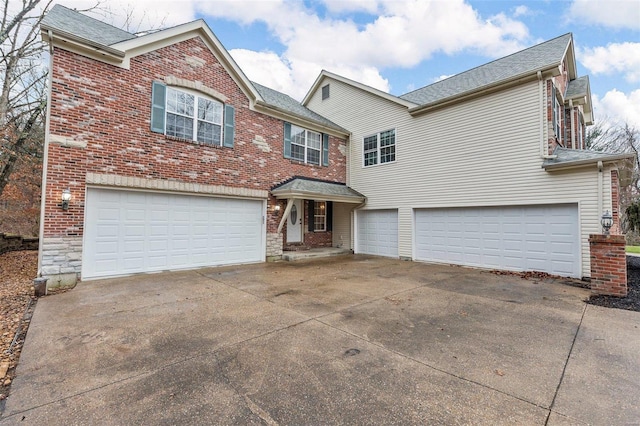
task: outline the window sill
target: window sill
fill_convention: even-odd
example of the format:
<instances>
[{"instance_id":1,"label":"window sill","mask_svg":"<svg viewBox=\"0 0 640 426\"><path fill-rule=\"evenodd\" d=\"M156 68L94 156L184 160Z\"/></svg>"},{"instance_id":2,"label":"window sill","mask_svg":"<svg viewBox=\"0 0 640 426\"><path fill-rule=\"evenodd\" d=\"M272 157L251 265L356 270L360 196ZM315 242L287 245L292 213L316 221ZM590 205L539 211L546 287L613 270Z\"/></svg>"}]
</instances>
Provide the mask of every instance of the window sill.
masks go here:
<instances>
[{"instance_id":1,"label":"window sill","mask_svg":"<svg viewBox=\"0 0 640 426\"><path fill-rule=\"evenodd\" d=\"M211 144L203 142L195 141L196 140L182 138L165 134L164 136L166 140L188 143L193 145L204 146L218 149L229 148L222 145Z\"/></svg>"}]
</instances>

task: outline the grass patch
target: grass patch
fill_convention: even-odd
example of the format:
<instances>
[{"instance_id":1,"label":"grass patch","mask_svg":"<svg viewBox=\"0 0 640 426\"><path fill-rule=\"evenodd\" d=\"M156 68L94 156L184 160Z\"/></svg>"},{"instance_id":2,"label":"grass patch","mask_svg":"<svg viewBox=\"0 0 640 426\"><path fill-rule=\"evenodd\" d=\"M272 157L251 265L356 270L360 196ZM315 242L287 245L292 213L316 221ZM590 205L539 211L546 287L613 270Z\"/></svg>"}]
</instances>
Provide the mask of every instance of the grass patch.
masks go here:
<instances>
[{"instance_id":1,"label":"grass patch","mask_svg":"<svg viewBox=\"0 0 640 426\"><path fill-rule=\"evenodd\" d=\"M626 246L626 252L629 253L636 253L640 254L640 246Z\"/></svg>"}]
</instances>

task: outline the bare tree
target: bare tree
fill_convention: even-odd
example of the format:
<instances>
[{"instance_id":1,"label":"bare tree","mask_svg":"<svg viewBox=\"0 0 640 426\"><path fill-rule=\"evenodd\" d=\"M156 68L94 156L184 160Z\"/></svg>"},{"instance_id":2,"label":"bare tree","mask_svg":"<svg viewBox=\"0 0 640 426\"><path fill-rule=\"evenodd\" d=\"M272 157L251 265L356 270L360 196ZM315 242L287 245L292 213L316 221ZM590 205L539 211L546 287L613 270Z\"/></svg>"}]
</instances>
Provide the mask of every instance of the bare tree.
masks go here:
<instances>
[{"instance_id":1,"label":"bare tree","mask_svg":"<svg viewBox=\"0 0 640 426\"><path fill-rule=\"evenodd\" d=\"M46 104L46 83L47 71L43 63L45 47L39 37L39 25L52 0L47 0L42 5L40 0L22 0L21 8L16 9L16 1L3 0L2 20L0 28L0 183L0 196L3 193L19 159L24 156L41 157L42 145L41 140L44 123L44 112Z\"/></svg>"},{"instance_id":2,"label":"bare tree","mask_svg":"<svg viewBox=\"0 0 640 426\"><path fill-rule=\"evenodd\" d=\"M595 150L616 153L634 153L633 161L621 162L618 167L621 185L620 192L620 202L621 224L624 231L640 229L640 221L638 221L640 209L639 199L640 195L640 130L627 123L610 125L606 120L603 124L596 125L589 130L586 137L588 147Z\"/></svg>"}]
</instances>

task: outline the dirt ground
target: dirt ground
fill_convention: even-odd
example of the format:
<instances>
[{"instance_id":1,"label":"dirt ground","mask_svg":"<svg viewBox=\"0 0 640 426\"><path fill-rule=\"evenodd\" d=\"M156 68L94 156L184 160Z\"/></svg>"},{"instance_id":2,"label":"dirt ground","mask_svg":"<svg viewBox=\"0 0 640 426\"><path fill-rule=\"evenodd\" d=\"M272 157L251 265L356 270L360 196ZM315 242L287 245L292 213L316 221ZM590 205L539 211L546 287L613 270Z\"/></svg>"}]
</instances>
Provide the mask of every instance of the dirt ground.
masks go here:
<instances>
[{"instance_id":1,"label":"dirt ground","mask_svg":"<svg viewBox=\"0 0 640 426\"><path fill-rule=\"evenodd\" d=\"M15 371L34 307L36 302L32 280L37 276L37 251L16 251L0 255L0 309L0 402L8 396L9 387L15 375Z\"/></svg>"}]
</instances>

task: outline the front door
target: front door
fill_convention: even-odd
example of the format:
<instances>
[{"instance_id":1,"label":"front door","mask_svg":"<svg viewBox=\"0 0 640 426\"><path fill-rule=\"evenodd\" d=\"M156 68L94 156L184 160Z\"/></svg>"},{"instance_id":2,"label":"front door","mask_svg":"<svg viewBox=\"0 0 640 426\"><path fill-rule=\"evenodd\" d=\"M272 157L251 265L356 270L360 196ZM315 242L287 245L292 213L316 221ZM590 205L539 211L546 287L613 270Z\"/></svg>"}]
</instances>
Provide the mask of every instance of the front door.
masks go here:
<instances>
[{"instance_id":1,"label":"front door","mask_svg":"<svg viewBox=\"0 0 640 426\"><path fill-rule=\"evenodd\" d=\"M303 200L295 199L292 206L291 210L287 219L287 243L298 243L302 241L303 209L302 205Z\"/></svg>"}]
</instances>

